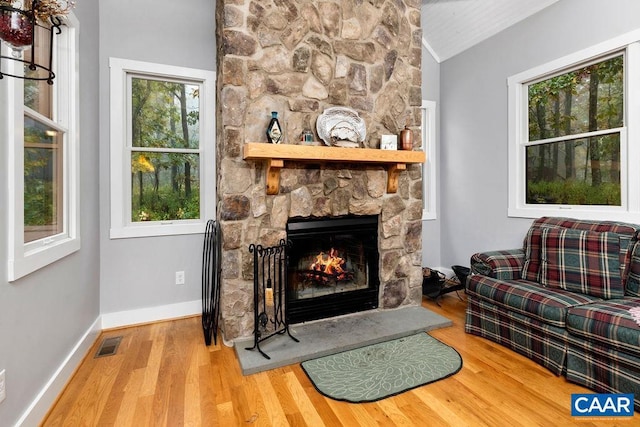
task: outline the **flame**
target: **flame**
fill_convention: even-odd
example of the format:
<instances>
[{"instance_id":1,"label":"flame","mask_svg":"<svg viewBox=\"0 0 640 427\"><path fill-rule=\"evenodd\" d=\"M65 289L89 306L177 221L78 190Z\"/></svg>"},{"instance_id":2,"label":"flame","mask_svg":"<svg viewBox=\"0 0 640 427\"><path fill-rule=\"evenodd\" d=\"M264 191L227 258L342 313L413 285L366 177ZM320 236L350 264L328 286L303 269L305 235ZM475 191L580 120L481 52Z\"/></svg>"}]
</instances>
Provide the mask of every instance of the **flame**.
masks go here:
<instances>
[{"instance_id":1,"label":"flame","mask_svg":"<svg viewBox=\"0 0 640 427\"><path fill-rule=\"evenodd\" d=\"M328 254L321 252L316 256L316 260L310 265L310 270L325 273L322 275L314 275L314 280L320 280L324 282L328 281L330 277L334 278L337 280L349 280L352 278L352 274L344 268L346 263L345 259L339 256L338 252L335 248L331 248Z\"/></svg>"}]
</instances>

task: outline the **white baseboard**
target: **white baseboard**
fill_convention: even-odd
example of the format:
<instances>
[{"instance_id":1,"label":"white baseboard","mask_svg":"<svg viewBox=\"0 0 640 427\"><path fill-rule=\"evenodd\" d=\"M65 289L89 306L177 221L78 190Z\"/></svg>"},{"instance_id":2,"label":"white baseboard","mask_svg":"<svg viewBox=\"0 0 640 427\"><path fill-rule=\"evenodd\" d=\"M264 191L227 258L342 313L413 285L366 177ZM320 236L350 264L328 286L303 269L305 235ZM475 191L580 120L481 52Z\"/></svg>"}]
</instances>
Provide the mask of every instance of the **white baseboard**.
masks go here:
<instances>
[{"instance_id":1,"label":"white baseboard","mask_svg":"<svg viewBox=\"0 0 640 427\"><path fill-rule=\"evenodd\" d=\"M103 314L101 316L101 325L102 329L107 329L127 326L158 321L200 314L202 313L202 304L201 300L191 301L160 306L137 309Z\"/></svg>"},{"instance_id":2,"label":"white baseboard","mask_svg":"<svg viewBox=\"0 0 640 427\"><path fill-rule=\"evenodd\" d=\"M81 338L68 355L17 422L15 426L35 426L40 424L71 377L84 358L95 341L101 330L100 325L100 317L98 317Z\"/></svg>"},{"instance_id":3,"label":"white baseboard","mask_svg":"<svg viewBox=\"0 0 640 427\"><path fill-rule=\"evenodd\" d=\"M42 389L18 421L15 426L35 426L40 424L71 377L86 355L101 331L105 329L127 326L199 314L203 311L201 300L187 302L147 308L103 314L97 318L74 347L66 358Z\"/></svg>"}]
</instances>

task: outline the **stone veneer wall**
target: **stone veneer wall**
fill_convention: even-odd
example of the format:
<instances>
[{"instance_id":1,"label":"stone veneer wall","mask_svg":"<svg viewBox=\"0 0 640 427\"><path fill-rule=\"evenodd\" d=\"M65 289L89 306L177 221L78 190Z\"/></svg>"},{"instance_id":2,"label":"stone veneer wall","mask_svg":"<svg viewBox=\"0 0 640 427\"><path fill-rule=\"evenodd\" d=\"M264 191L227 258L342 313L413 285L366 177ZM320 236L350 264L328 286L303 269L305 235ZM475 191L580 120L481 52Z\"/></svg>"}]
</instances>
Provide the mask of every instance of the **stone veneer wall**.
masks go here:
<instances>
[{"instance_id":1,"label":"stone veneer wall","mask_svg":"<svg viewBox=\"0 0 640 427\"><path fill-rule=\"evenodd\" d=\"M248 244L274 245L285 236L287 219L295 217L308 218L379 214L380 288L380 308L387 309L421 302L421 262L422 170L420 165L412 165L400 175L398 194L386 194L386 171L382 168L345 163L333 164L286 164L281 174L279 195L265 195L264 162L245 162L242 158L242 144L265 141L265 131L273 111L277 111L285 136L284 143L297 144L303 129L315 130L316 118L329 106L346 106L357 110L367 125L366 147L378 148L381 134L398 134L406 123L414 128L414 144L419 145L421 113L421 29L419 0L360 0L328 1L291 0L218 0L216 10L218 59L218 216L223 232L223 258L221 298L222 327L225 341L247 336L253 333L253 306L252 257L248 250Z\"/></svg>"}]
</instances>

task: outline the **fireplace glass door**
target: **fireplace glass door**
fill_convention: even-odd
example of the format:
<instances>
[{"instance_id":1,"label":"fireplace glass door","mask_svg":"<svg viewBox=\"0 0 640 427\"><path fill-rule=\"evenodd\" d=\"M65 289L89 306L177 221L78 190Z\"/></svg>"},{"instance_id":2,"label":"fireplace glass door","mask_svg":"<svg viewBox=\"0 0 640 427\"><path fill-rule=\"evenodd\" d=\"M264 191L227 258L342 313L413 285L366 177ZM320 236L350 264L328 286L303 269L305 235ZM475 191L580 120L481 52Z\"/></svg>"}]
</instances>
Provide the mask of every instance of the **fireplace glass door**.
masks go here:
<instances>
[{"instance_id":1,"label":"fireplace glass door","mask_svg":"<svg viewBox=\"0 0 640 427\"><path fill-rule=\"evenodd\" d=\"M288 282L286 296L286 312L290 323L296 323L377 308L379 287L377 234L378 222L377 216L336 218L305 221L291 221L287 227L287 236L290 246L288 250Z\"/></svg>"}]
</instances>

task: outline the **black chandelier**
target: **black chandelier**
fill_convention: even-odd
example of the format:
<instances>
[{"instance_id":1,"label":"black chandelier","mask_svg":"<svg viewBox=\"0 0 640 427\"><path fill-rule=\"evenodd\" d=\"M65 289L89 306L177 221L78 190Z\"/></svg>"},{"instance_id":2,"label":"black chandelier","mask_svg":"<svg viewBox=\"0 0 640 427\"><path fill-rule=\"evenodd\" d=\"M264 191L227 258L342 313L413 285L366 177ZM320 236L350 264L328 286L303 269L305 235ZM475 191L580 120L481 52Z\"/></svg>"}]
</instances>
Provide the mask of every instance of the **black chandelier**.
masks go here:
<instances>
[{"instance_id":1,"label":"black chandelier","mask_svg":"<svg viewBox=\"0 0 640 427\"><path fill-rule=\"evenodd\" d=\"M54 35L60 34L62 22L58 16L48 16L46 20L40 19L36 12L41 2L37 0L30 1L27 6L22 6L22 1L0 1L0 40L13 50L10 56L0 54L0 80L6 76L30 80L45 81L52 86L55 76L52 65L53 61L53 43ZM10 74L2 70L2 61L16 61L24 64L24 73L18 74ZM41 58L37 57L35 48L36 42L36 37L48 37L48 55Z\"/></svg>"}]
</instances>

